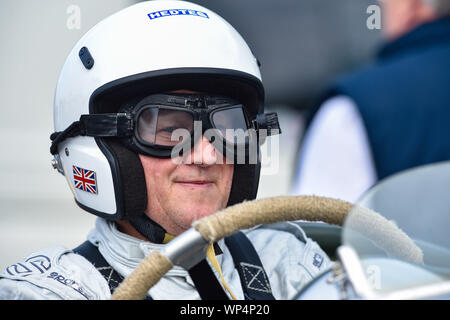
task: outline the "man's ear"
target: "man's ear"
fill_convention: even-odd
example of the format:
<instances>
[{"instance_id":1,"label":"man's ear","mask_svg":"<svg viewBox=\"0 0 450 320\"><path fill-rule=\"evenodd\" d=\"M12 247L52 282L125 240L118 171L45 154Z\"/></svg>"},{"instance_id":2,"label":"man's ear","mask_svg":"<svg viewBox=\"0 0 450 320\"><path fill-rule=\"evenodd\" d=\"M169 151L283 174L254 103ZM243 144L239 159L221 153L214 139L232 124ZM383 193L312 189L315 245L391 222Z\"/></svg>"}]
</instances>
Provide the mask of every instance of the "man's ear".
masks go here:
<instances>
[{"instance_id":1,"label":"man's ear","mask_svg":"<svg viewBox=\"0 0 450 320\"><path fill-rule=\"evenodd\" d=\"M430 21L436 18L437 14L433 8L424 0L384 0L385 34L390 38L394 39L407 33L422 24Z\"/></svg>"},{"instance_id":2,"label":"man's ear","mask_svg":"<svg viewBox=\"0 0 450 320\"><path fill-rule=\"evenodd\" d=\"M409 10L410 14L408 16L408 29L411 30L423 24L431 21L437 18L437 12L433 8L433 7L428 4L427 1L419 0L409 0Z\"/></svg>"},{"instance_id":3,"label":"man's ear","mask_svg":"<svg viewBox=\"0 0 450 320\"><path fill-rule=\"evenodd\" d=\"M413 17L414 21L412 22L416 25L412 26L415 27L424 23L426 23L436 19L438 17L438 13L432 6L427 3L427 1L419 0L411 0L413 8L414 15Z\"/></svg>"}]
</instances>

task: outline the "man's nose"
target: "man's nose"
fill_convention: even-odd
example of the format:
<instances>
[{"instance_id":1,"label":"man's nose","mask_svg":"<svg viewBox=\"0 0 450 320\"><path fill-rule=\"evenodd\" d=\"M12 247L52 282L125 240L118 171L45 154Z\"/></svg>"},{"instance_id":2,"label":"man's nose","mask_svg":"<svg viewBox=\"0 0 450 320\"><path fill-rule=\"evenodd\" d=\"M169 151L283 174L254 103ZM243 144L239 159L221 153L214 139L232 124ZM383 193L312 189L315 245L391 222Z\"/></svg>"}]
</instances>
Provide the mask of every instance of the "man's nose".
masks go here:
<instances>
[{"instance_id":1,"label":"man's nose","mask_svg":"<svg viewBox=\"0 0 450 320\"><path fill-rule=\"evenodd\" d=\"M195 145L191 150L190 159L190 163L200 165L207 166L215 164L217 161L217 151L208 139L203 136Z\"/></svg>"}]
</instances>

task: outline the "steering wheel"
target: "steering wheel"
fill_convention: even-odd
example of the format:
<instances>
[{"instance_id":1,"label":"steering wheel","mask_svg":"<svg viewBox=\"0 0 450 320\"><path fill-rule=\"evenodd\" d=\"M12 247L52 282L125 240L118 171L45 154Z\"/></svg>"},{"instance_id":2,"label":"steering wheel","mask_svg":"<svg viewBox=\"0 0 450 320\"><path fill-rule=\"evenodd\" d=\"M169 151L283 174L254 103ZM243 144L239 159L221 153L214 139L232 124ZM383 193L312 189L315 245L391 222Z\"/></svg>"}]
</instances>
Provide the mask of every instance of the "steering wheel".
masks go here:
<instances>
[{"instance_id":1,"label":"steering wheel","mask_svg":"<svg viewBox=\"0 0 450 320\"><path fill-rule=\"evenodd\" d=\"M414 263L423 263L423 253L408 236L393 223L389 221L379 214L367 208L356 206L344 201L325 197L311 196L286 196L247 201L224 209L194 222L192 227L178 236L170 242L160 251L154 251L144 259L132 273L121 283L112 296L112 300L131 300L144 299L149 289L155 285L175 264L189 269L205 258L206 247L210 244L216 242L242 229L247 229L262 224L267 224L284 221L306 220L311 221L320 221L336 225L342 226L347 214L352 210L352 223L351 228L365 234L377 245L393 256Z\"/></svg>"}]
</instances>

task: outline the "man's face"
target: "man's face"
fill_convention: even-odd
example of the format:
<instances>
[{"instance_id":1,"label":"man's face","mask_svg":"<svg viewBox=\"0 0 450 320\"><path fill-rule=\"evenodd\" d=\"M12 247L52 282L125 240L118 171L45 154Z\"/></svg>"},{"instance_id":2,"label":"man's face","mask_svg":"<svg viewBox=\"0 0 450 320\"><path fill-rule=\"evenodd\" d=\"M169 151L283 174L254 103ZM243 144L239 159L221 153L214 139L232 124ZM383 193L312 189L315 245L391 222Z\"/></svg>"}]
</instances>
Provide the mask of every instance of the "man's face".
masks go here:
<instances>
[{"instance_id":1,"label":"man's face","mask_svg":"<svg viewBox=\"0 0 450 320\"><path fill-rule=\"evenodd\" d=\"M178 164L170 158L164 159L151 157L143 155L139 155L145 174L148 200L146 212L148 217L162 226L169 234L177 235L189 228L193 221L216 212L226 206L231 188L234 169L233 164L225 164L225 160L218 162L216 157L222 157L213 147L204 136L201 141L197 143L190 155L192 164ZM201 164L195 164L193 159L201 159Z\"/></svg>"}]
</instances>

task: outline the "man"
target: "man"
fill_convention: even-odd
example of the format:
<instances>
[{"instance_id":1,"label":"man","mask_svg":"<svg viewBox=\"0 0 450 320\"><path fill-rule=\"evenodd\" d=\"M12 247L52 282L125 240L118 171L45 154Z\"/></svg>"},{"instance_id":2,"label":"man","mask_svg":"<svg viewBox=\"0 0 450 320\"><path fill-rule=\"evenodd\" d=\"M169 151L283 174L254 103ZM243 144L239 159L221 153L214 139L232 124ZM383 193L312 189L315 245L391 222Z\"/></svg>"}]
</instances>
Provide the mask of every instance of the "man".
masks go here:
<instances>
[{"instance_id":1,"label":"man","mask_svg":"<svg viewBox=\"0 0 450 320\"><path fill-rule=\"evenodd\" d=\"M383 8L384 33L388 41L380 51L374 64L339 79L323 96L306 132L299 156L299 171L292 190L293 194L315 194L334 197L354 202L377 181L395 173L412 167L450 159L450 125L450 92L446 85L450 80L450 0L386 0L382 2Z\"/></svg>"},{"instance_id":2,"label":"man","mask_svg":"<svg viewBox=\"0 0 450 320\"><path fill-rule=\"evenodd\" d=\"M29 255L21 262L9 266L0 276L0 297L4 299L108 299L124 277L128 276L146 256L189 228L193 221L231 205L256 198L260 166L258 161L252 161L251 145L255 140L251 130L258 133L265 128L278 128L278 123L273 114L264 114L264 93L257 61L240 35L223 19L206 8L188 2L176 1L147 1L127 8L111 16L94 27L77 43L64 64L55 92L54 115L55 132L51 135L52 143L50 150L54 157L54 167L65 176L79 207L98 216L95 228L88 234L88 240L73 250L59 246L47 248ZM188 271L176 266L165 275L148 293L148 299L290 299L311 279L329 266L330 260L314 241L307 238L301 228L292 222L255 228L220 241L208 249L208 258ZM228 131L247 131L248 137L227 136ZM244 163L240 162L238 151L244 145Z\"/></svg>"}]
</instances>

